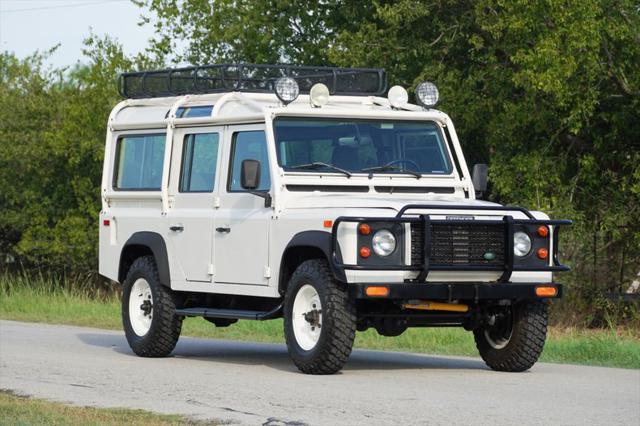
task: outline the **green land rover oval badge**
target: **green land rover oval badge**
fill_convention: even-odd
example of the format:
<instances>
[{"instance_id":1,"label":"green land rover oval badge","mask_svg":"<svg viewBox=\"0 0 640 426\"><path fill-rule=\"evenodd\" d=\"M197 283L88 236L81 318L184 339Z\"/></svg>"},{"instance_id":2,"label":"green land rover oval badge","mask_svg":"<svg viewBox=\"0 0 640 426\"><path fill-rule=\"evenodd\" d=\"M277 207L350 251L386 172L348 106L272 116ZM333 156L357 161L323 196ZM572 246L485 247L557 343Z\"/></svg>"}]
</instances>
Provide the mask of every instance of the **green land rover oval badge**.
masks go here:
<instances>
[{"instance_id":1,"label":"green land rover oval badge","mask_svg":"<svg viewBox=\"0 0 640 426\"><path fill-rule=\"evenodd\" d=\"M487 261L493 260L497 257L496 256L493 252L485 252L483 256L485 260L489 260Z\"/></svg>"}]
</instances>

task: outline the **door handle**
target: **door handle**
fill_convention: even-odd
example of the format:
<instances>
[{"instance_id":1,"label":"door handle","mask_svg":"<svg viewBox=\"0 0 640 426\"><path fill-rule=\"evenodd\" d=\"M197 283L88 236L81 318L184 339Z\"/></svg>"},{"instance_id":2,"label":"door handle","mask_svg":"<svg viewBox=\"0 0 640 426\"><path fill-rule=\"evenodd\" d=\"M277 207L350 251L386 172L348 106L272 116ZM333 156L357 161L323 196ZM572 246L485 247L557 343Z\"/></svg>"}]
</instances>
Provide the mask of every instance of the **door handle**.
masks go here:
<instances>
[{"instance_id":1,"label":"door handle","mask_svg":"<svg viewBox=\"0 0 640 426\"><path fill-rule=\"evenodd\" d=\"M216 230L217 232L224 233L230 233L231 229L228 227L217 227Z\"/></svg>"},{"instance_id":2,"label":"door handle","mask_svg":"<svg viewBox=\"0 0 640 426\"><path fill-rule=\"evenodd\" d=\"M177 226L172 226L169 228L171 231L178 232L182 232L184 229L185 228L181 225Z\"/></svg>"}]
</instances>

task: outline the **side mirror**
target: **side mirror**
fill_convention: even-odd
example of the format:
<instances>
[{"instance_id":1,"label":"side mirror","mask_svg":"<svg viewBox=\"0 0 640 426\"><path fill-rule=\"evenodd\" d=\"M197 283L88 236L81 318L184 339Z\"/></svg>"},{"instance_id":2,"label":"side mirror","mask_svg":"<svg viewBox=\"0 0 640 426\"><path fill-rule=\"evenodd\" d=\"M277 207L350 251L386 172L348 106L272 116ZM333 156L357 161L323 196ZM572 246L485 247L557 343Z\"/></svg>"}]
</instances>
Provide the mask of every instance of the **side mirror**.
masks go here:
<instances>
[{"instance_id":1,"label":"side mirror","mask_svg":"<svg viewBox=\"0 0 640 426\"><path fill-rule=\"evenodd\" d=\"M272 199L270 193L256 190L260 186L261 172L261 164L258 160L250 159L242 160L241 167L241 187L253 195L264 198L264 205L267 209L272 206Z\"/></svg>"},{"instance_id":2,"label":"side mirror","mask_svg":"<svg viewBox=\"0 0 640 426\"><path fill-rule=\"evenodd\" d=\"M476 193L476 197L481 198L483 194L487 189L488 173L488 164L475 164L473 168L472 175L472 180L474 188Z\"/></svg>"},{"instance_id":3,"label":"side mirror","mask_svg":"<svg viewBox=\"0 0 640 426\"><path fill-rule=\"evenodd\" d=\"M254 190L259 187L260 183L260 178L261 166L259 160L247 159L242 161L241 166L241 185L243 189L250 190Z\"/></svg>"}]
</instances>

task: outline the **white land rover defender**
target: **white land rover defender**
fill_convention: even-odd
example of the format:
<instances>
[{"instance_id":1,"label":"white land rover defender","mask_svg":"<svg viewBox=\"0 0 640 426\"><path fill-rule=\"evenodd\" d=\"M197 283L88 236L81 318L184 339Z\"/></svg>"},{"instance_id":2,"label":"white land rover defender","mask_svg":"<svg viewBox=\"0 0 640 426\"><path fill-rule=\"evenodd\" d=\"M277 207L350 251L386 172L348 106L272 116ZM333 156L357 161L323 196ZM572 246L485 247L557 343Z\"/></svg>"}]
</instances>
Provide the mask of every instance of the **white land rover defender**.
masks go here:
<instances>
[{"instance_id":1,"label":"white land rover defender","mask_svg":"<svg viewBox=\"0 0 640 426\"><path fill-rule=\"evenodd\" d=\"M487 167L478 164L470 175L451 118L434 108L439 94L434 84L425 81L416 88L417 105L408 103L407 91L397 85L387 92L384 70L235 64L121 74L118 89L126 99L114 108L109 118L104 161L100 223L100 274L123 284L122 316L127 340L135 353L148 358L170 355L179 338L183 317L201 316L221 328L242 319L265 320L283 317L287 348L296 366L304 373L327 374L340 370L350 355L356 332L373 327L383 336L398 336L409 327L460 326L473 332L481 357L495 370L524 371L536 363L545 343L549 299L561 297L562 286L553 281L552 273L569 269L557 260L559 228L571 221L550 219L543 213L476 200L476 194L486 189Z\"/></svg>"}]
</instances>

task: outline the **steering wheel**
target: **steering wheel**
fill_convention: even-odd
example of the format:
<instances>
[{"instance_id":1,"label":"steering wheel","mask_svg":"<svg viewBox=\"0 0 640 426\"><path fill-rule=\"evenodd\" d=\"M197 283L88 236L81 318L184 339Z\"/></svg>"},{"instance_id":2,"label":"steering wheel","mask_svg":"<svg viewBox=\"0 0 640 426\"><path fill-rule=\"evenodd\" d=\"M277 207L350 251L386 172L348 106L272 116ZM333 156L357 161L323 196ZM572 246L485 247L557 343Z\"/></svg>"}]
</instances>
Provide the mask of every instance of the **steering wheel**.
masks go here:
<instances>
[{"instance_id":1,"label":"steering wheel","mask_svg":"<svg viewBox=\"0 0 640 426\"><path fill-rule=\"evenodd\" d=\"M398 159L396 160L391 161L388 163L384 165L387 166L391 166L397 164L408 164L414 167L414 171L418 171L419 173L420 167L417 163L412 160L406 159Z\"/></svg>"}]
</instances>

